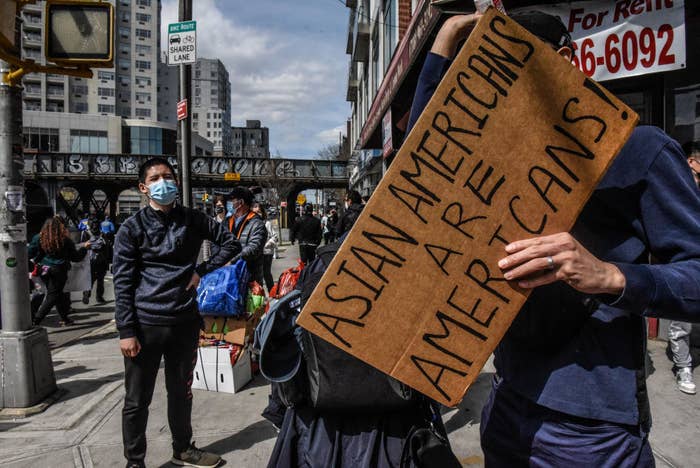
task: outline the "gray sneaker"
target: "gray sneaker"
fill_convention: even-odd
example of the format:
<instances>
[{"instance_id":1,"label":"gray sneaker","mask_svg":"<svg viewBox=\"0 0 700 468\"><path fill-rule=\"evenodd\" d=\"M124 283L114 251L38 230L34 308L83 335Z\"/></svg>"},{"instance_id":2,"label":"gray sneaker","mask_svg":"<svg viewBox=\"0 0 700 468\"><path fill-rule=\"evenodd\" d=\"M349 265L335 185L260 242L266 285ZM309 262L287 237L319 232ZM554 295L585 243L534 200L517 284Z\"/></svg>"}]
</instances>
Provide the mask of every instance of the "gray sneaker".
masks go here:
<instances>
[{"instance_id":1,"label":"gray sneaker","mask_svg":"<svg viewBox=\"0 0 700 468\"><path fill-rule=\"evenodd\" d=\"M213 468L218 466L222 462L222 458L218 455L201 450L195 446L193 442L186 450L180 453L174 453L170 463L181 466L187 466L199 468Z\"/></svg>"},{"instance_id":2,"label":"gray sneaker","mask_svg":"<svg viewBox=\"0 0 700 468\"><path fill-rule=\"evenodd\" d=\"M696 385L693 381L692 371L690 367L685 367L678 369L676 376L677 385L679 390L684 393L689 394L696 394Z\"/></svg>"}]
</instances>

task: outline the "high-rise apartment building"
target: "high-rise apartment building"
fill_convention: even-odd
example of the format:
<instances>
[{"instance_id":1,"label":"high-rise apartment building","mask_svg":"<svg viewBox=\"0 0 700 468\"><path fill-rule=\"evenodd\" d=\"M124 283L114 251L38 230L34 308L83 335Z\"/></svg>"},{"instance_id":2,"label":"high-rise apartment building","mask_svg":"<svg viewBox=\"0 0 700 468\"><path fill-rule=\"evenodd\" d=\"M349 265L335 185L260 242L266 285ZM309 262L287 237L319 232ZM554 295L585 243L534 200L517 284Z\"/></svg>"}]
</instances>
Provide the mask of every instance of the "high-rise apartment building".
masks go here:
<instances>
[{"instance_id":1,"label":"high-rise apartment building","mask_svg":"<svg viewBox=\"0 0 700 468\"><path fill-rule=\"evenodd\" d=\"M246 120L246 127L232 127L232 156L240 158L270 158L269 139L269 128L261 126L261 120Z\"/></svg>"},{"instance_id":2,"label":"high-rise apartment building","mask_svg":"<svg viewBox=\"0 0 700 468\"><path fill-rule=\"evenodd\" d=\"M38 73L25 75L24 80L23 108L29 111L64 112L87 114L115 115L130 119L157 120L157 80L160 28L160 0L110 0L115 8L114 69L95 69L92 79ZM22 10L22 57L32 59L39 63L45 63L43 47L44 41L43 0L32 4L25 5Z\"/></svg>"},{"instance_id":3,"label":"high-rise apartment building","mask_svg":"<svg viewBox=\"0 0 700 468\"><path fill-rule=\"evenodd\" d=\"M222 62L217 59L209 59L201 58L194 64L192 74L192 131L211 141L214 145L214 155L232 154L231 127L231 86L228 72Z\"/></svg>"}]
</instances>

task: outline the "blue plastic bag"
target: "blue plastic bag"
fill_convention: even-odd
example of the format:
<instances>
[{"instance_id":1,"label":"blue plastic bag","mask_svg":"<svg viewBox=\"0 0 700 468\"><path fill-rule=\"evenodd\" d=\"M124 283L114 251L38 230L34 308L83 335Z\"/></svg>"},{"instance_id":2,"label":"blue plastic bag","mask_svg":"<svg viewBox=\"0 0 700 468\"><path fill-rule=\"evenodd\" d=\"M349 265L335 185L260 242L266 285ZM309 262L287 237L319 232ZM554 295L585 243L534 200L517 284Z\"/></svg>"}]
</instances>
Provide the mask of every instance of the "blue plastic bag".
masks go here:
<instances>
[{"instance_id":1,"label":"blue plastic bag","mask_svg":"<svg viewBox=\"0 0 700 468\"><path fill-rule=\"evenodd\" d=\"M231 316L243 316L246 312L245 301L246 301L249 276L245 261L241 259L232 265L222 267L206 275L201 280L197 292L197 299L200 315Z\"/></svg>"}]
</instances>

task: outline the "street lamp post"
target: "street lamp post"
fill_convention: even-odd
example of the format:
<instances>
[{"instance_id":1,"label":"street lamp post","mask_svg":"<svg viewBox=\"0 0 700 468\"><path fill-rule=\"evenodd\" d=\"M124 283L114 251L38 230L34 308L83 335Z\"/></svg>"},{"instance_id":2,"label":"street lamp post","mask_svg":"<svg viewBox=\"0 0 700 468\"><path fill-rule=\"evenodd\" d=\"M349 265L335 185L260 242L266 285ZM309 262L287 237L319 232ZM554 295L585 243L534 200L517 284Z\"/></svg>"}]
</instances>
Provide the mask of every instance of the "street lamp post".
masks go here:
<instances>
[{"instance_id":1,"label":"street lamp post","mask_svg":"<svg viewBox=\"0 0 700 468\"><path fill-rule=\"evenodd\" d=\"M7 62L0 60L0 312L2 320L2 329L0 333L0 408L28 408L40 402L56 390L56 385L46 329L32 326L29 300L24 181L23 171L24 165L22 150L22 112L21 89L6 82L5 77L13 70Z\"/></svg>"}]
</instances>

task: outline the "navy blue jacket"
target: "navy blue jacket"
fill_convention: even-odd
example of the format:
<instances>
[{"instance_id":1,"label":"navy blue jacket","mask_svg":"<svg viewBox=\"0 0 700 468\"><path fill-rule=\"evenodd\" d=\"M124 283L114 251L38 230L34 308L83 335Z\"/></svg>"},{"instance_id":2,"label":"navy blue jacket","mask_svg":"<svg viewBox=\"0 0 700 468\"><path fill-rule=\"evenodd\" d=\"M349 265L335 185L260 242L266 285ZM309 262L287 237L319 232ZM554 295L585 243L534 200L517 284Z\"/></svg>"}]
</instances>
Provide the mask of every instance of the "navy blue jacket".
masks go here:
<instances>
[{"instance_id":1,"label":"navy blue jacket","mask_svg":"<svg viewBox=\"0 0 700 468\"><path fill-rule=\"evenodd\" d=\"M115 313L116 323L121 338L135 336L139 324L168 326L194 320L198 314L195 289L185 290L195 272L202 276L224 265L241 250L240 243L219 223L204 213L177 205L167 214L147 206L126 220L117 233L115 240L113 266L116 309ZM205 239L221 247L216 255L195 268L201 245Z\"/></svg>"},{"instance_id":2,"label":"navy blue jacket","mask_svg":"<svg viewBox=\"0 0 700 468\"><path fill-rule=\"evenodd\" d=\"M600 260L615 263L626 277L626 287L620 297L586 296L560 282L534 289L496 351L494 365L507 386L519 394L545 407L571 415L623 424L650 426L644 371L646 336L644 316L663 317L699 322L700 315L700 197L683 153L678 144L656 127L637 127L585 206L570 234ZM422 70L409 121L409 129L415 123L449 65L448 59L429 53ZM659 264L648 265L649 253Z\"/></svg>"}]
</instances>

